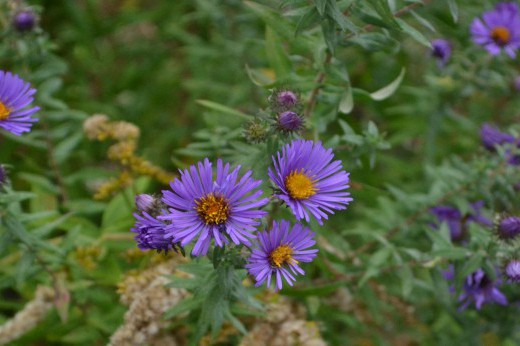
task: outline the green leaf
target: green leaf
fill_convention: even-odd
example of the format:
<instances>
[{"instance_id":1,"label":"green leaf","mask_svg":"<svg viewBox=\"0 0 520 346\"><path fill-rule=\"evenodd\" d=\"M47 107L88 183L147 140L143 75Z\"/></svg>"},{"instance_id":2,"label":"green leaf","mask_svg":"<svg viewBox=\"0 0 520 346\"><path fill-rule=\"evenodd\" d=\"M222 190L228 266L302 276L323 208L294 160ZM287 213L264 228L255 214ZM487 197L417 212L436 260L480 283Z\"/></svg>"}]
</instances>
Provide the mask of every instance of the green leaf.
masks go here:
<instances>
[{"instance_id":1,"label":"green leaf","mask_svg":"<svg viewBox=\"0 0 520 346\"><path fill-rule=\"evenodd\" d=\"M275 70L277 79L283 78L289 75L292 70L291 63L286 54L284 50L279 36L270 26L266 26L266 30L265 34L266 38L266 55L269 61L271 67Z\"/></svg>"},{"instance_id":2,"label":"green leaf","mask_svg":"<svg viewBox=\"0 0 520 346\"><path fill-rule=\"evenodd\" d=\"M328 0L314 0L315 6L315 7L318 11L320 15L323 15L325 11L325 9L327 5Z\"/></svg>"},{"instance_id":3,"label":"green leaf","mask_svg":"<svg viewBox=\"0 0 520 346\"><path fill-rule=\"evenodd\" d=\"M403 31L414 39L418 42L427 47L431 49L431 42L419 31L398 17L397 19L396 19L400 26Z\"/></svg>"},{"instance_id":4,"label":"green leaf","mask_svg":"<svg viewBox=\"0 0 520 346\"><path fill-rule=\"evenodd\" d=\"M352 88L349 86L345 92L342 96L339 105L339 110L341 113L348 114L353 110L354 106L354 102L352 92Z\"/></svg>"},{"instance_id":5,"label":"green leaf","mask_svg":"<svg viewBox=\"0 0 520 346\"><path fill-rule=\"evenodd\" d=\"M171 319L183 313L195 310L201 307L204 300L200 297L190 297L183 300L173 307L165 312L164 319Z\"/></svg>"},{"instance_id":6,"label":"green leaf","mask_svg":"<svg viewBox=\"0 0 520 346\"><path fill-rule=\"evenodd\" d=\"M221 104L212 101L206 100L196 100L197 103L209 109L211 109L224 114L228 114L250 120L250 116L246 114L241 112Z\"/></svg>"},{"instance_id":7,"label":"green leaf","mask_svg":"<svg viewBox=\"0 0 520 346\"><path fill-rule=\"evenodd\" d=\"M275 82L275 80L255 69L251 69L247 64L245 66L247 74L250 79L255 85L263 87L267 87L272 86Z\"/></svg>"},{"instance_id":8,"label":"green leaf","mask_svg":"<svg viewBox=\"0 0 520 346\"><path fill-rule=\"evenodd\" d=\"M401 83L404 77L406 71L407 70L403 67L397 78L391 82L391 83L375 92L369 94L369 95L372 99L376 101L380 101L385 99L392 95L397 89Z\"/></svg>"},{"instance_id":9,"label":"green leaf","mask_svg":"<svg viewBox=\"0 0 520 346\"><path fill-rule=\"evenodd\" d=\"M454 23L457 23L458 21L459 15L459 11L458 6L456 0L447 0L449 9L454 21Z\"/></svg>"}]
</instances>

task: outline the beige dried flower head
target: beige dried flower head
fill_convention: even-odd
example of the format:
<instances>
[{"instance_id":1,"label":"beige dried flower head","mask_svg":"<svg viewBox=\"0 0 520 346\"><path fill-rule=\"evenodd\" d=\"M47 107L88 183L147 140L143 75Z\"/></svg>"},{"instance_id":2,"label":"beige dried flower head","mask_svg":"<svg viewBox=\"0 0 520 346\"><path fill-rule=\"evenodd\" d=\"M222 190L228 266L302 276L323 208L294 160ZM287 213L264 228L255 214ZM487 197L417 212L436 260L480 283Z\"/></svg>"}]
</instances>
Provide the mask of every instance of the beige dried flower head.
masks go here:
<instances>
[{"instance_id":1,"label":"beige dried flower head","mask_svg":"<svg viewBox=\"0 0 520 346\"><path fill-rule=\"evenodd\" d=\"M83 125L84 131L88 138L92 140L104 140L110 137L111 130L111 126L108 119L106 115L99 114L95 114L85 120Z\"/></svg>"}]
</instances>

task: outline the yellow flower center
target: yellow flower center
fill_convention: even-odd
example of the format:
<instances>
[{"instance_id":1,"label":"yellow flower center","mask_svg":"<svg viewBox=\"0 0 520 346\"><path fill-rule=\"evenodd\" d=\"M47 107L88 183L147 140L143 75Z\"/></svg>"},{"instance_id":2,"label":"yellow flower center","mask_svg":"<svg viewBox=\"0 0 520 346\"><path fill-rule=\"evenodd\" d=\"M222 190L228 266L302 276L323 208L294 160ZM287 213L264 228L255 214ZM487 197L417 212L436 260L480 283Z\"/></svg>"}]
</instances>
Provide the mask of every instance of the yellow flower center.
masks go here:
<instances>
[{"instance_id":1,"label":"yellow flower center","mask_svg":"<svg viewBox=\"0 0 520 346\"><path fill-rule=\"evenodd\" d=\"M294 170L286 177L285 182L286 189L288 190L290 196L294 199L307 199L315 194L317 190L314 186L314 181L309 176L303 173L303 169L300 171Z\"/></svg>"},{"instance_id":2,"label":"yellow flower center","mask_svg":"<svg viewBox=\"0 0 520 346\"><path fill-rule=\"evenodd\" d=\"M196 211L206 224L213 224L218 225L223 224L227 220L229 216L230 210L228 202L222 195L218 195L211 193L196 201Z\"/></svg>"},{"instance_id":3,"label":"yellow flower center","mask_svg":"<svg viewBox=\"0 0 520 346\"><path fill-rule=\"evenodd\" d=\"M2 102L0 102L0 121L5 120L7 120L12 111L13 110L9 108Z\"/></svg>"},{"instance_id":4,"label":"yellow flower center","mask_svg":"<svg viewBox=\"0 0 520 346\"><path fill-rule=\"evenodd\" d=\"M280 267L284 264L297 264L298 262L292 257L293 251L293 250L290 246L286 244L287 245L281 245L279 246L269 254L269 258L271 265L275 266L279 268Z\"/></svg>"},{"instance_id":5,"label":"yellow flower center","mask_svg":"<svg viewBox=\"0 0 520 346\"><path fill-rule=\"evenodd\" d=\"M491 32L491 37L495 43L501 46L503 46L509 43L510 42L511 34L509 30L505 27L501 26L496 26L498 27L493 28Z\"/></svg>"}]
</instances>

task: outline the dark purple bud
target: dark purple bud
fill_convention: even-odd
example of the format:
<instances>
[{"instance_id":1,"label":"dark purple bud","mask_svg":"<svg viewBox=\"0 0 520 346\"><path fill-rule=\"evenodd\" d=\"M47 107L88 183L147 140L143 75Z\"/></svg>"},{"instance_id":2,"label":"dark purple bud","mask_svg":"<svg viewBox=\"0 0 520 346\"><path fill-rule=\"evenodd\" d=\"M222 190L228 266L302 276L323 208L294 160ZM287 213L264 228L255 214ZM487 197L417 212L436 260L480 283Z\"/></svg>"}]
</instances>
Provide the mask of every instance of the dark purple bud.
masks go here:
<instances>
[{"instance_id":1,"label":"dark purple bud","mask_svg":"<svg viewBox=\"0 0 520 346\"><path fill-rule=\"evenodd\" d=\"M16 30L20 32L27 32L33 30L36 24L37 18L35 13L30 10L26 10L18 12L14 15L13 20L13 25Z\"/></svg>"},{"instance_id":2,"label":"dark purple bud","mask_svg":"<svg viewBox=\"0 0 520 346\"><path fill-rule=\"evenodd\" d=\"M512 259L514 260L510 260L505 266L504 269L504 274L509 281L517 283L520 282L520 260L516 259Z\"/></svg>"},{"instance_id":3,"label":"dark purple bud","mask_svg":"<svg viewBox=\"0 0 520 346\"><path fill-rule=\"evenodd\" d=\"M282 112L278 117L277 125L279 130L283 132L296 132L302 129L303 123L303 119L296 113L291 111Z\"/></svg>"},{"instance_id":4,"label":"dark purple bud","mask_svg":"<svg viewBox=\"0 0 520 346\"><path fill-rule=\"evenodd\" d=\"M496 227L496 232L499 238L506 240L510 240L517 237L520 233L520 218L515 216L510 216L501 219Z\"/></svg>"},{"instance_id":5,"label":"dark purple bud","mask_svg":"<svg viewBox=\"0 0 520 346\"><path fill-rule=\"evenodd\" d=\"M432 51L431 53L433 57L437 59L438 66L442 68L446 65L449 60L451 56L452 48L450 42L444 39L436 39L431 42L432 47Z\"/></svg>"},{"instance_id":6,"label":"dark purple bud","mask_svg":"<svg viewBox=\"0 0 520 346\"><path fill-rule=\"evenodd\" d=\"M155 202L155 198L153 196L146 194L140 194L135 196L135 203L138 210L144 212L148 211L153 207Z\"/></svg>"}]
</instances>

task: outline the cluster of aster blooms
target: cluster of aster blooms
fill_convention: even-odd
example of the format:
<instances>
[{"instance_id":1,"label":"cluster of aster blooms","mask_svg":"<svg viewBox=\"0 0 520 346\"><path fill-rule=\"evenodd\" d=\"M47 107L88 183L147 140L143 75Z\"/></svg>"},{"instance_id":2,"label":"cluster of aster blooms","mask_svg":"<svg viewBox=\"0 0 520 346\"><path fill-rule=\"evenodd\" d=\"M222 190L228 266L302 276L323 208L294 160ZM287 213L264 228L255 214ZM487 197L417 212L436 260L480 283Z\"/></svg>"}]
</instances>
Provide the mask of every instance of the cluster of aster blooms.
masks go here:
<instances>
[{"instance_id":1,"label":"cluster of aster blooms","mask_svg":"<svg viewBox=\"0 0 520 346\"><path fill-rule=\"evenodd\" d=\"M311 262L319 250L311 248L315 245L314 233L301 222L314 218L320 225L336 210L344 210L352 199L347 191L349 187L349 174L343 170L341 161L335 160L331 149L324 148L321 143L308 140L296 139L282 148L272 159L273 165L267 172L275 189L271 198L263 197L263 191L259 189L262 181L253 179L251 170L240 176L240 165L234 167L217 159L215 173L212 162L206 159L180 172L180 177L170 183L171 190L162 191L162 198L156 198L145 194L136 196L136 223L132 231L137 233L136 240L140 249L166 251L183 247L193 242L192 256L205 256L212 245L221 248L228 244L243 245L251 251L245 267L255 279L257 287L265 282L270 288L272 279L276 280L275 289L281 289L283 280L292 285L297 274L305 274L299 263ZM290 208L298 223L294 224L287 220L274 221L263 228L261 220L269 214L264 209L270 200L279 199Z\"/></svg>"},{"instance_id":2,"label":"cluster of aster blooms","mask_svg":"<svg viewBox=\"0 0 520 346\"><path fill-rule=\"evenodd\" d=\"M498 216L494 223L486 217L482 215L481 210L484 205L483 201L470 204L472 210L464 215L458 208L445 205L435 207L430 210L433 215L435 215L439 223L446 223L450 232L451 242L462 245L467 244L469 237L469 225L472 223L477 223L485 227L491 228L499 240L505 243L502 248L506 248L515 240L520 239L520 217L503 214ZM462 289L463 290L458 299L461 304L460 309L463 310L473 303L479 311L484 303L495 303L503 305L507 305L507 299L503 293L498 289L502 282L500 278L493 280L491 275L488 275L481 267L465 278ZM520 259L512 257L503 262L501 273L509 283L516 283L520 282ZM444 276L448 281L453 281L455 276L455 268L450 264L450 268L444 272ZM449 290L454 293L456 288L452 285ZM433 224L433 228L438 228L439 224Z\"/></svg>"},{"instance_id":3,"label":"cluster of aster blooms","mask_svg":"<svg viewBox=\"0 0 520 346\"><path fill-rule=\"evenodd\" d=\"M263 142L273 134L280 133L283 135L298 134L304 129L304 120L300 113L300 98L297 92L286 89L274 89L269 96L269 107L266 111L262 111L251 121L245 125L244 132L245 137L249 142L256 143Z\"/></svg>"},{"instance_id":4,"label":"cluster of aster blooms","mask_svg":"<svg viewBox=\"0 0 520 346\"><path fill-rule=\"evenodd\" d=\"M491 55L498 55L503 51L512 58L516 57L516 52L520 47L520 17L518 5L512 2L497 3L494 10L484 12L480 18L475 18L471 24L470 29L471 37L473 42L484 47ZM432 46L432 56L436 58L439 66L443 68L449 60L452 52L452 46L450 42L444 39L436 39L431 42Z\"/></svg>"}]
</instances>

